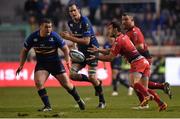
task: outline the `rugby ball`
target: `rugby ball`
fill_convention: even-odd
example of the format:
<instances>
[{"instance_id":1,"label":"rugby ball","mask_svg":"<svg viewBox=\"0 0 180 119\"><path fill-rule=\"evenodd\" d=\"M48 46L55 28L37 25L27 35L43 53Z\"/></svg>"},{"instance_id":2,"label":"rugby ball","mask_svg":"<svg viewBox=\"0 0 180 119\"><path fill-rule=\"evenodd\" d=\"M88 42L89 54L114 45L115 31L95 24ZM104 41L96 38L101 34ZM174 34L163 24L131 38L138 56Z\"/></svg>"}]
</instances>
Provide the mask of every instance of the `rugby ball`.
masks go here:
<instances>
[{"instance_id":1,"label":"rugby ball","mask_svg":"<svg viewBox=\"0 0 180 119\"><path fill-rule=\"evenodd\" d=\"M69 54L71 58L72 61L75 62L80 63L85 61L85 57L83 53L77 50L73 49L71 49Z\"/></svg>"}]
</instances>

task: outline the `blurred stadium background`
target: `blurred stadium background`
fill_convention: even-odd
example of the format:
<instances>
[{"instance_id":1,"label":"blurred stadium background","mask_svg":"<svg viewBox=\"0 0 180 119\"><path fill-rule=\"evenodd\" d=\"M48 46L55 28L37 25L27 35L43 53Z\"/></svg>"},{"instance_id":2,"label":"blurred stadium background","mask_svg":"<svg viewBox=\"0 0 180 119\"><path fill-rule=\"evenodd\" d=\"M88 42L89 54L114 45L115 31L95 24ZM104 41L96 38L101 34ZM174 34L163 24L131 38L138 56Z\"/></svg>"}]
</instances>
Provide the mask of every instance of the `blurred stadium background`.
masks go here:
<instances>
[{"instance_id":1,"label":"blurred stadium background","mask_svg":"<svg viewBox=\"0 0 180 119\"><path fill-rule=\"evenodd\" d=\"M127 12L133 14L135 21L136 25L140 27L144 33L145 39L149 46L149 50L153 57L153 61L152 72L151 80L158 82L163 82L167 81L174 86L180 86L180 0L76 0L79 4L81 8L83 15L87 15L90 19L96 32L97 38L101 46L103 45L106 40L104 27L107 22L115 18L120 19L120 17L123 12ZM34 31L38 28L38 23L41 19L45 17L49 17L53 20L55 28L54 29L58 32L62 31L67 30L66 19L66 5L68 2L68 0L0 0L0 87L6 87L4 88L0 88L0 95L3 95L5 90L4 89L10 86L17 87L33 86L32 75L33 77L32 71L33 63L35 59L34 51L32 50L29 54L28 58L28 62L25 67L27 71L25 69L20 77L15 77L15 72L18 65L19 57L19 53L23 45L24 38ZM111 73L108 73L106 77L99 77L104 79L104 85L109 86L111 85ZM57 86L58 84L50 81L51 86ZM1 118L2 111L4 107L2 105L0 113ZM6 101L0 99L0 103L3 105L3 101ZM111 90L108 86L106 90ZM99 70L100 74L102 73L102 70ZM60 55L64 56L60 52ZM99 67L102 68L101 64ZM85 85L90 85L88 84L82 84Z\"/></svg>"},{"instance_id":2,"label":"blurred stadium background","mask_svg":"<svg viewBox=\"0 0 180 119\"><path fill-rule=\"evenodd\" d=\"M88 15L94 27L99 42L102 46L106 39L104 27L107 22L115 18L119 19L119 18L123 12L127 12L133 14L135 18L136 25L140 27L144 33L146 42L148 43L150 52L153 56L154 63L152 69L153 73L151 79L156 81L163 82L166 80L174 85L180 85L180 61L178 58L180 55L180 0L84 0L77 0L77 1L81 7L83 15ZM4 0L1 0L0 15L0 37L1 41L0 46L0 62L17 62L19 59L19 54L20 50L23 45L24 38L29 34L37 29L39 20L45 17L50 17L53 21L55 25L55 30L58 32L63 30L67 30L66 19L66 5L69 0L12 0L8 1ZM34 61L34 54L33 50L29 53L28 61ZM1 70L1 76L3 79L2 72ZM165 66L166 62L168 64ZM174 69L173 71L170 69Z\"/></svg>"}]
</instances>

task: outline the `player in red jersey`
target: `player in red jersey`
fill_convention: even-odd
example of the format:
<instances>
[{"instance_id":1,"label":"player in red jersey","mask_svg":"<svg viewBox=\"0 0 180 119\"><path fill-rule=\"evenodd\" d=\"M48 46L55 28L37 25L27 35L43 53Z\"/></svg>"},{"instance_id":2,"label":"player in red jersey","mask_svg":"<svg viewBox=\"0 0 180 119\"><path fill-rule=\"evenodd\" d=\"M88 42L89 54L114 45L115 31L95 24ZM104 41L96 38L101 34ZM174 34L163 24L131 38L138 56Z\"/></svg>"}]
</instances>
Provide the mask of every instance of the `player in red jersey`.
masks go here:
<instances>
[{"instance_id":1,"label":"player in red jersey","mask_svg":"<svg viewBox=\"0 0 180 119\"><path fill-rule=\"evenodd\" d=\"M151 56L148 50L148 47L144 39L144 37L141 31L138 27L135 26L134 21L132 16L125 14L123 14L122 17L122 24L124 28L127 32L126 31L126 35L128 35L130 39L136 47L138 51L139 51L141 55L145 57L148 61L150 65L152 64L151 57ZM157 83L150 81L149 80L148 87L151 89L162 89L167 95L168 93L168 95L171 100L172 94L170 88L170 86L168 82L162 83ZM140 96L138 96L141 102L143 100L141 95L137 94Z\"/></svg>"},{"instance_id":2,"label":"player in red jersey","mask_svg":"<svg viewBox=\"0 0 180 119\"><path fill-rule=\"evenodd\" d=\"M148 82L150 74L150 66L148 61L141 55L140 54L127 35L122 34L121 31L120 24L117 23L119 22L111 22L108 26L108 33L111 34L111 37L115 37L116 39L110 51L104 49L104 50L94 47L95 48L89 48L89 51L100 52L104 54L108 54L106 53L109 52L108 55L99 55L98 57L92 56L86 60L91 60L95 58L96 58L103 61L111 61L119 54L122 56L124 56L130 64L131 65L130 74L130 83L134 89L138 92L142 94L143 98L143 101L139 104L142 106L146 105L150 99L151 100L154 99L157 103L159 107L159 111L165 110L167 108L167 104L161 100L157 93L150 89L148 89Z\"/></svg>"}]
</instances>

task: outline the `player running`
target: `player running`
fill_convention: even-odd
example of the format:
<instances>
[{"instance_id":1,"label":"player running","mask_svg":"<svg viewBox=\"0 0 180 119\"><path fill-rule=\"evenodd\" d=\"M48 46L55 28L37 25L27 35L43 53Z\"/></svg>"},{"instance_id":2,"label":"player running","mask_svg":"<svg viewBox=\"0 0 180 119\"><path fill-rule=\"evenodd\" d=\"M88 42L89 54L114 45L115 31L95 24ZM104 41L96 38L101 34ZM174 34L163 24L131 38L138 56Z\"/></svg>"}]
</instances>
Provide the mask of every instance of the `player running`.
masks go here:
<instances>
[{"instance_id":1,"label":"player running","mask_svg":"<svg viewBox=\"0 0 180 119\"><path fill-rule=\"evenodd\" d=\"M127 14L123 14L122 17L122 23L123 27L126 31L126 35L128 35L130 39L137 49L141 55L145 57L148 61L151 66L152 63L151 58L152 58L148 50L148 47L144 39L144 37L140 29L136 26L135 26L133 17ZM150 81L149 80L148 87L151 89L160 89L164 91L169 97L170 99L172 98L172 94L170 88L170 86L168 82L162 83L157 83ZM137 94L139 98L140 102L141 101L143 100L141 94ZM148 108L148 105L144 107L139 107L140 109L147 108ZM137 91L136 93L138 93Z\"/></svg>"},{"instance_id":2,"label":"player running","mask_svg":"<svg viewBox=\"0 0 180 119\"><path fill-rule=\"evenodd\" d=\"M24 47L21 52L20 57L20 63L19 67L16 72L17 75L22 70L27 57L28 51L32 48L34 48L36 55L37 63L35 67L34 75L34 79L36 87L38 91L38 93L44 105L44 107L43 108L38 110L39 111L44 111L44 112L52 110L48 95L44 85L50 74L52 74L58 81L67 91L70 95L72 95L75 100L78 104L80 109L83 110L85 109L85 105L83 101L80 97L76 90L75 86L71 83L68 77L64 67L61 60L58 55L58 48L60 48L64 53L65 59L68 66L69 68L70 62L69 51L68 47L65 43L65 42L56 32L52 31L52 22L48 19L43 19L40 24L40 29L36 31L29 35L24 43Z\"/></svg>"},{"instance_id":3,"label":"player running","mask_svg":"<svg viewBox=\"0 0 180 119\"><path fill-rule=\"evenodd\" d=\"M60 34L64 39L77 43L78 49L80 51L84 54L86 58L90 57L90 55L96 55L99 53L90 53L86 50L90 47L92 47L92 45L96 45L94 46L99 47L99 45L94 33L92 26L88 18L84 16L81 15L80 10L76 4L77 3L71 2L68 5L68 11L70 18L69 22L68 20L68 25L72 33L65 32L61 32ZM99 97L99 104L97 107L102 109L105 108L105 100L104 98L102 86L100 81L98 79L97 81L96 72L98 61L99 60L95 59L90 61L85 61L82 63L73 62L72 65L70 72L70 78L73 80L78 81L82 81L91 82L93 85L95 89L95 91L99 94L97 94ZM89 69L88 72L89 77L83 74L78 74L78 71L85 67L87 64Z\"/></svg>"},{"instance_id":4,"label":"player running","mask_svg":"<svg viewBox=\"0 0 180 119\"><path fill-rule=\"evenodd\" d=\"M150 74L150 66L148 61L142 56L140 54L135 47L127 35L122 34L121 31L120 24L117 22L112 22L107 26L108 30L111 35L112 36L116 38L115 42L114 42L112 47L108 55L90 56L92 57L88 59L98 59L104 61L111 61L119 54L122 56L124 56L131 66L130 73L130 82L132 86L134 89L135 90L143 95L143 101L139 104L142 106L146 105L147 104L149 100L155 100L159 107L159 111L162 111L166 109L167 108L167 104L161 100L157 93L150 89L148 89L148 82ZM89 50L96 52L98 51L99 53L99 48L93 47L95 48L89 48ZM108 52L107 50L103 50L102 53L106 51Z\"/></svg>"}]
</instances>

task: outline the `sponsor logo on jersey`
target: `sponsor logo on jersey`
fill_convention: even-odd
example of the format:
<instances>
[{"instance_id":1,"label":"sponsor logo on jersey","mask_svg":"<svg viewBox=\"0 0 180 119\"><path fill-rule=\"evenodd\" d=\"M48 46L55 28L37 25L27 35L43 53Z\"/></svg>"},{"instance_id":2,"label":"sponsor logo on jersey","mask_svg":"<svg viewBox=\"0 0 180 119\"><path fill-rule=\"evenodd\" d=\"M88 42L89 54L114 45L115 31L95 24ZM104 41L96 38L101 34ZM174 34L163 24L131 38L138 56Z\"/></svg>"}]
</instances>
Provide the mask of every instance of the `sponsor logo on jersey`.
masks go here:
<instances>
[{"instance_id":1,"label":"sponsor logo on jersey","mask_svg":"<svg viewBox=\"0 0 180 119\"><path fill-rule=\"evenodd\" d=\"M49 41L53 41L55 40L51 37Z\"/></svg>"},{"instance_id":2,"label":"sponsor logo on jersey","mask_svg":"<svg viewBox=\"0 0 180 119\"><path fill-rule=\"evenodd\" d=\"M32 40L35 42L37 42L39 40L36 38Z\"/></svg>"}]
</instances>

